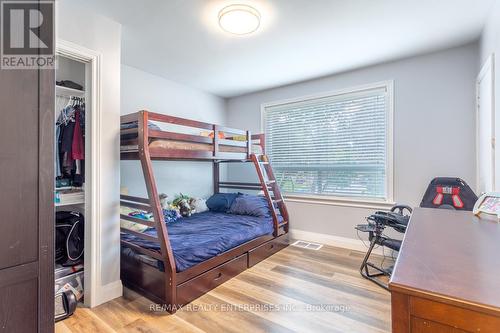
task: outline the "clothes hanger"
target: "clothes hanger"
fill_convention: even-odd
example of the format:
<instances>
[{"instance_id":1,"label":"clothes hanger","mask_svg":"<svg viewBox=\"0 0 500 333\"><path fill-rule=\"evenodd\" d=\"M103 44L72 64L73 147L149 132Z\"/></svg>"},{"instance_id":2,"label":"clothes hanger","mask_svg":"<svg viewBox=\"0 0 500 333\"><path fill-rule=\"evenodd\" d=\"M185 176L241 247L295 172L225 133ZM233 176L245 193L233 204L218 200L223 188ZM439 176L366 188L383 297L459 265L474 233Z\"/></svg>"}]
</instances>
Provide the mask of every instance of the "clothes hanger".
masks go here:
<instances>
[{"instance_id":1,"label":"clothes hanger","mask_svg":"<svg viewBox=\"0 0 500 333\"><path fill-rule=\"evenodd\" d=\"M67 124L70 120L68 114L68 110L71 106L72 102L72 98L71 95L66 105L60 112L57 123L61 125L67 125Z\"/></svg>"}]
</instances>

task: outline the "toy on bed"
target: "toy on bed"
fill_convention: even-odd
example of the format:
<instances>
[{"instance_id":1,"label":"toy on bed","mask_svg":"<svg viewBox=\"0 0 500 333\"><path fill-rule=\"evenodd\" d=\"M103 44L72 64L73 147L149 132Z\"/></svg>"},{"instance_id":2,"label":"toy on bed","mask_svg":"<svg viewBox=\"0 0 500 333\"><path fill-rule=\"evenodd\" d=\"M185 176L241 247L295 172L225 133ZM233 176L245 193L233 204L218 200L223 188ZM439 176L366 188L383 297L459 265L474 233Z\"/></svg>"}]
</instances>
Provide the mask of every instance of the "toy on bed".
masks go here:
<instances>
[{"instance_id":1,"label":"toy on bed","mask_svg":"<svg viewBox=\"0 0 500 333\"><path fill-rule=\"evenodd\" d=\"M160 193L162 194L159 194L160 204L163 210L167 210L170 209L170 204L168 202L168 195L164 193Z\"/></svg>"},{"instance_id":2,"label":"toy on bed","mask_svg":"<svg viewBox=\"0 0 500 333\"><path fill-rule=\"evenodd\" d=\"M139 211L133 211L128 214L129 216L138 218L146 220L148 220L152 219L153 215L153 214L149 212L143 211L137 210Z\"/></svg>"},{"instance_id":3,"label":"toy on bed","mask_svg":"<svg viewBox=\"0 0 500 333\"><path fill-rule=\"evenodd\" d=\"M214 137L215 136L213 131L202 131L201 133L200 131L200 136L208 137L213 139ZM225 136L224 132L219 131L218 134L219 139L224 139L225 137Z\"/></svg>"},{"instance_id":4,"label":"toy on bed","mask_svg":"<svg viewBox=\"0 0 500 333\"><path fill-rule=\"evenodd\" d=\"M172 202L168 202L168 195L163 193L159 195L160 199L161 206L163 210L166 223L173 222L182 217L188 217L195 213L201 213L209 210L206 204L206 200L199 198L194 198L184 194L180 193L176 196Z\"/></svg>"},{"instance_id":5,"label":"toy on bed","mask_svg":"<svg viewBox=\"0 0 500 333\"><path fill-rule=\"evenodd\" d=\"M182 217L190 217L194 212L193 208L189 205L188 200L184 199L182 199L177 202L177 206Z\"/></svg>"},{"instance_id":6,"label":"toy on bed","mask_svg":"<svg viewBox=\"0 0 500 333\"><path fill-rule=\"evenodd\" d=\"M189 196L181 193L180 194L176 196L171 205L174 209L177 209L182 217L187 217L191 216L194 212L194 208L189 204L189 202L194 199Z\"/></svg>"},{"instance_id":7,"label":"toy on bed","mask_svg":"<svg viewBox=\"0 0 500 333\"><path fill-rule=\"evenodd\" d=\"M178 220L182 217L179 211L168 202L168 195L164 193L163 193L159 195L160 201L161 206L163 211L164 219L167 224L170 223L176 222Z\"/></svg>"},{"instance_id":8,"label":"toy on bed","mask_svg":"<svg viewBox=\"0 0 500 333\"><path fill-rule=\"evenodd\" d=\"M148 213L143 211L139 211L134 209L122 206L120 208L120 214L122 215L135 217L147 220L152 221L152 218L148 217ZM127 229L132 230L138 232L143 232L148 229L148 226L123 219L120 219L120 221L121 227Z\"/></svg>"},{"instance_id":9,"label":"toy on bed","mask_svg":"<svg viewBox=\"0 0 500 333\"><path fill-rule=\"evenodd\" d=\"M178 221L181 217L178 211L177 211L173 209L163 209L163 213L165 222L168 224L168 223L172 223Z\"/></svg>"},{"instance_id":10,"label":"toy on bed","mask_svg":"<svg viewBox=\"0 0 500 333\"><path fill-rule=\"evenodd\" d=\"M191 207L192 207L193 211L193 213L202 213L208 211L209 209L207 206L206 201L205 199L197 198L191 198L188 202Z\"/></svg>"}]
</instances>

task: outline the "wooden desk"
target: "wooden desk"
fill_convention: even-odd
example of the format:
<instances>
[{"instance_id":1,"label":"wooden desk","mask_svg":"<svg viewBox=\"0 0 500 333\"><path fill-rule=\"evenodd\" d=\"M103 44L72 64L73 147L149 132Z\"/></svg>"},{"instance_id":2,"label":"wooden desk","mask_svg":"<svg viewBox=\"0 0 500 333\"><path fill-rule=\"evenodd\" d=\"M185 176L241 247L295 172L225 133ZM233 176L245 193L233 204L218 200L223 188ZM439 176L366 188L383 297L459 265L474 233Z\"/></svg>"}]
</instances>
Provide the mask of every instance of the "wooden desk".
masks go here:
<instances>
[{"instance_id":1,"label":"wooden desk","mask_svg":"<svg viewBox=\"0 0 500 333\"><path fill-rule=\"evenodd\" d=\"M392 328L394 333L421 332L500 332L500 224L488 217L479 219L470 212L417 208L413 213L389 285L392 298Z\"/></svg>"}]
</instances>

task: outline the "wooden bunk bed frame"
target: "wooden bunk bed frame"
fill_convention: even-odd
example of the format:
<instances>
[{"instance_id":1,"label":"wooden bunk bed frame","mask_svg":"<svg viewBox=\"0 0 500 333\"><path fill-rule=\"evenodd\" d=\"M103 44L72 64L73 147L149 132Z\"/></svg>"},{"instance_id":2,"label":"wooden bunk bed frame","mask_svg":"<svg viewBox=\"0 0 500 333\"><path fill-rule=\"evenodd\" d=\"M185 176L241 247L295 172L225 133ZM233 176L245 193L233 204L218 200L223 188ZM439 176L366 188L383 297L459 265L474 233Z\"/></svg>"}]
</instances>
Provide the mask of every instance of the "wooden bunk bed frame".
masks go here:
<instances>
[{"instance_id":1,"label":"wooden bunk bed frame","mask_svg":"<svg viewBox=\"0 0 500 333\"><path fill-rule=\"evenodd\" d=\"M120 244L140 254L149 256L163 262L164 272L130 256L121 254L121 279L125 286L137 291L156 303L161 304L163 309L171 313L252 266L288 246L289 214L265 152L265 138L263 134L253 135L247 131L145 111L140 112L122 116L121 123L139 122L137 128L121 129L121 146L138 148L121 152L121 160L140 160L147 188L148 198L140 198L127 195L121 195L121 206L152 212L154 221L149 221L121 214L121 219L156 228L157 237L122 228L120 232L159 243L161 251L157 252L142 247L122 239ZM262 236L240 245L183 271L177 272L173 253L168 236L168 228L165 223L152 166L152 160L188 160L212 162L214 193L218 193L221 188L263 191L271 209L274 226L274 234ZM221 182L219 176L220 162L250 162L254 164L259 179L259 183ZM148 125L152 121L182 126L213 132L213 137L150 129ZM156 140L172 140L190 143L210 145L210 150L173 149L154 147L150 147L150 143ZM256 154L251 151L254 144L260 145L260 153ZM222 147L238 147L238 151L229 152ZM224 138L219 137L220 132L224 132ZM278 218L278 211L282 218Z\"/></svg>"}]
</instances>

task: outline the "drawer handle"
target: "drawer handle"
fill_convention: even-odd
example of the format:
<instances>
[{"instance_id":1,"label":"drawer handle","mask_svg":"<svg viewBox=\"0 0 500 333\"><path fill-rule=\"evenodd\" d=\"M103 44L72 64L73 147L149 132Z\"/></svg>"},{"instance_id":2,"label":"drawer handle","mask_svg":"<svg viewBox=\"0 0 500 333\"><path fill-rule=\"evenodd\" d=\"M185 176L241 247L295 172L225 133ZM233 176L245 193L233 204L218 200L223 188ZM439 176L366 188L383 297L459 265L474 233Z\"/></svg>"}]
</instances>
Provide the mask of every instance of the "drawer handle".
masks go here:
<instances>
[{"instance_id":1,"label":"drawer handle","mask_svg":"<svg viewBox=\"0 0 500 333\"><path fill-rule=\"evenodd\" d=\"M273 249L274 248L274 244L271 244L270 247L270 249Z\"/></svg>"},{"instance_id":2,"label":"drawer handle","mask_svg":"<svg viewBox=\"0 0 500 333\"><path fill-rule=\"evenodd\" d=\"M216 280L217 280L221 278L222 276L222 272L217 273L219 274L213 279Z\"/></svg>"}]
</instances>

